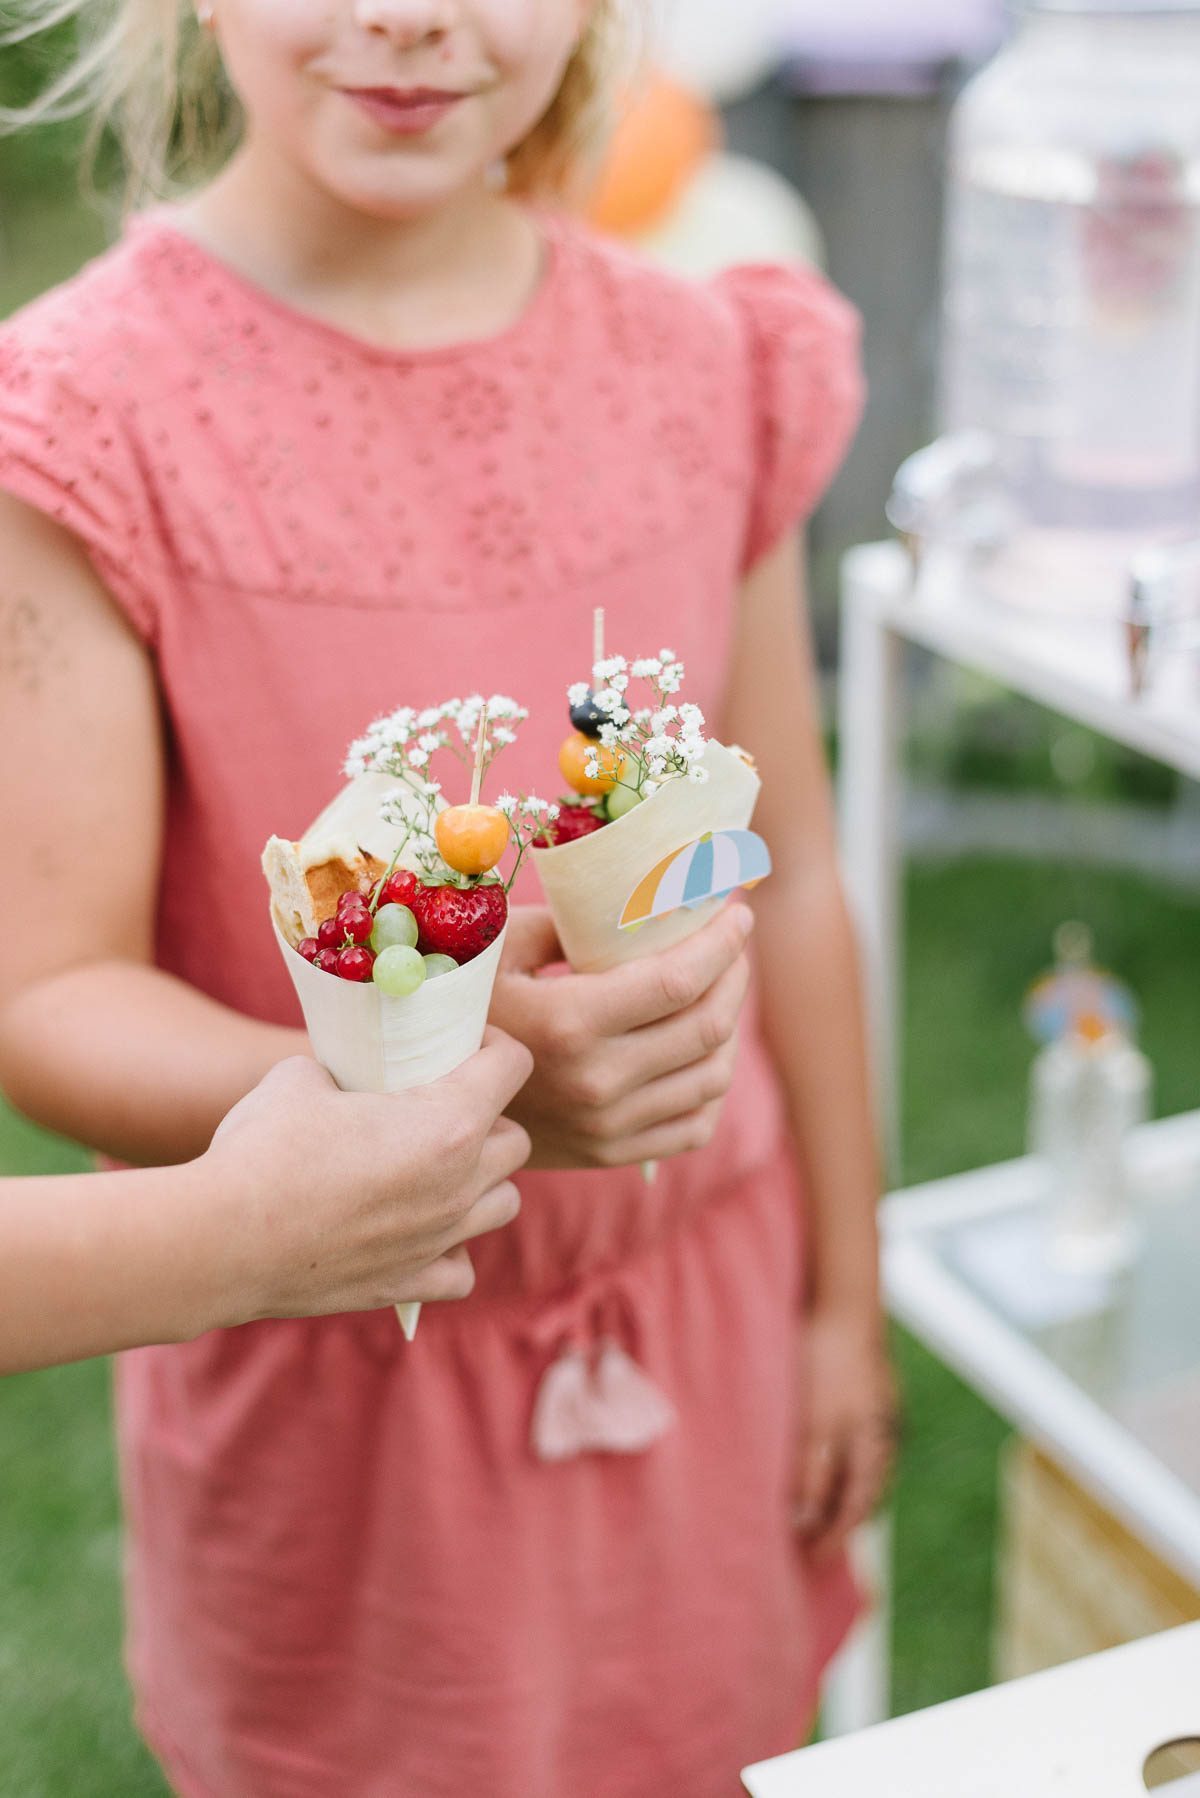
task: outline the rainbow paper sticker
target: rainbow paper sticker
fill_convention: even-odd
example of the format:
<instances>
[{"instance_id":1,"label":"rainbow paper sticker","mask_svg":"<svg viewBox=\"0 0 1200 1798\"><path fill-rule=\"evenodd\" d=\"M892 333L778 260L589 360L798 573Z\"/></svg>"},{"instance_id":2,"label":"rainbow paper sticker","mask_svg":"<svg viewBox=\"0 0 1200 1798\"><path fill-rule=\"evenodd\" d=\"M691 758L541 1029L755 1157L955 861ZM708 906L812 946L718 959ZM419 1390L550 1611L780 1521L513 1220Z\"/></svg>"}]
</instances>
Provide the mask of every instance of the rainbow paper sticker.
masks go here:
<instances>
[{"instance_id":1,"label":"rainbow paper sticker","mask_svg":"<svg viewBox=\"0 0 1200 1798\"><path fill-rule=\"evenodd\" d=\"M628 899L619 920L619 928L629 930L680 909L695 907L711 899L728 896L740 888L752 888L773 871L770 854L764 839L750 830L726 830L709 833L671 853L641 880Z\"/></svg>"}]
</instances>

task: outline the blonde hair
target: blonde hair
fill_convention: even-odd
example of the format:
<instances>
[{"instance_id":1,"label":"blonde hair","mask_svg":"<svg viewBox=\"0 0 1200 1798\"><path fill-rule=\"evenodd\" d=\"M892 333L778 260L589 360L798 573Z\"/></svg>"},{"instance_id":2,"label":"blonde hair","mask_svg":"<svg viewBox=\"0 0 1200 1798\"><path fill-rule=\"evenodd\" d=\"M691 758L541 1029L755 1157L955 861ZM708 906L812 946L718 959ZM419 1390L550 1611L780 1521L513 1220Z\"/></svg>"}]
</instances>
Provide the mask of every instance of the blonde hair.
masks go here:
<instances>
[{"instance_id":1,"label":"blonde hair","mask_svg":"<svg viewBox=\"0 0 1200 1798\"><path fill-rule=\"evenodd\" d=\"M88 116L88 165L109 132L120 149L125 174L125 202L128 207L167 193L217 166L235 148L241 129L240 111L225 76L214 34L198 25L192 0L9 0L5 10L19 22L0 33L0 49L11 48L61 28L75 28L77 54L29 105L0 109L0 129L10 130ZM619 49L627 7L624 0L597 0L549 109L507 158L510 190L524 195L565 193L605 122L607 100L620 65Z\"/></svg>"}]
</instances>

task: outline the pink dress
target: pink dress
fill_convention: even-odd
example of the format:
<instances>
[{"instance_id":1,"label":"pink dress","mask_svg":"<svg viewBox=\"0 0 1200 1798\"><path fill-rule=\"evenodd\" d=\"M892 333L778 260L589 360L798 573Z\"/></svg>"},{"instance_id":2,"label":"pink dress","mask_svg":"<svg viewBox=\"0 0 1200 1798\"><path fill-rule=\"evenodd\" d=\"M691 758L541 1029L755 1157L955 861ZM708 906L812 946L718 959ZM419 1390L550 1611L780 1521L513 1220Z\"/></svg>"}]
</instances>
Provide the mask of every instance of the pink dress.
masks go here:
<instances>
[{"instance_id":1,"label":"pink dress","mask_svg":"<svg viewBox=\"0 0 1200 1798\"><path fill-rule=\"evenodd\" d=\"M637 1172L529 1175L518 1225L478 1245L478 1293L464 1305L429 1309L408 1348L390 1312L245 1327L123 1357L117 1387L129 1545L129 1661L141 1727L185 1798L730 1798L741 1764L794 1746L814 1711L819 1672L854 1613L846 1567L808 1565L789 1529L790 1366L803 1277L800 1202L777 1083L751 1025L716 1145L667 1165L649 1190ZM498 339L415 355L377 349L274 301L151 214L113 251L0 331L0 484L75 531L158 666L169 730L169 797L158 931L159 963L222 1001L266 1020L299 1021L268 927L258 857L269 833L299 834L336 787L346 744L379 711L480 689L514 693L535 713L504 769L506 785L554 791L566 685L585 669L593 606L606 606L610 643L636 655L670 645L688 664L687 696L718 714L741 574L816 502L842 455L860 406L855 315L817 276L754 267L693 289L571 226L547 221L548 270L522 321ZM570 1367L595 1386L602 1344L672 1419L636 1453L600 1427L596 1446L550 1461L530 1441L535 1402Z\"/></svg>"}]
</instances>

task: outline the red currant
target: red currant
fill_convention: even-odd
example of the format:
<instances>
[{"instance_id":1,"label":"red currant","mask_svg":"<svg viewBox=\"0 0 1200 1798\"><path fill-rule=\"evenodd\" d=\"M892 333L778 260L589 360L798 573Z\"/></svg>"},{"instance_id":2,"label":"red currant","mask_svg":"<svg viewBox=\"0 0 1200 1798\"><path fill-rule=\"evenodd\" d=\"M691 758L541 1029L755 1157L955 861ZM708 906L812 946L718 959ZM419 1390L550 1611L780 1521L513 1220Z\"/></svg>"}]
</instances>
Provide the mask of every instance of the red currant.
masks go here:
<instances>
[{"instance_id":1,"label":"red currant","mask_svg":"<svg viewBox=\"0 0 1200 1798\"><path fill-rule=\"evenodd\" d=\"M374 925L374 919L371 913L364 907L360 909L348 909L340 914L338 921L343 931L357 944L365 943L371 936Z\"/></svg>"},{"instance_id":2,"label":"red currant","mask_svg":"<svg viewBox=\"0 0 1200 1798\"><path fill-rule=\"evenodd\" d=\"M314 963L320 947L316 938L306 937L298 945L298 952L307 962Z\"/></svg>"},{"instance_id":3,"label":"red currant","mask_svg":"<svg viewBox=\"0 0 1200 1798\"><path fill-rule=\"evenodd\" d=\"M410 907L413 899L420 888L419 879L409 870L397 870L385 881L380 898L380 905L392 903Z\"/></svg>"},{"instance_id":4,"label":"red currant","mask_svg":"<svg viewBox=\"0 0 1200 1798\"><path fill-rule=\"evenodd\" d=\"M339 897L336 910L339 915L350 910L368 909L368 901L366 897L355 888L344 893Z\"/></svg>"},{"instance_id":5,"label":"red currant","mask_svg":"<svg viewBox=\"0 0 1200 1798\"><path fill-rule=\"evenodd\" d=\"M338 952L332 948L322 947L314 958L312 965L322 971L332 974L337 972Z\"/></svg>"},{"instance_id":6,"label":"red currant","mask_svg":"<svg viewBox=\"0 0 1200 1798\"><path fill-rule=\"evenodd\" d=\"M365 982L371 978L375 958L371 951L356 945L342 950L338 956L335 971L342 979L357 982Z\"/></svg>"},{"instance_id":7,"label":"red currant","mask_svg":"<svg viewBox=\"0 0 1200 1798\"><path fill-rule=\"evenodd\" d=\"M321 948L338 949L343 945L346 933L343 921L339 918L332 918L324 921L319 925L317 939Z\"/></svg>"}]
</instances>

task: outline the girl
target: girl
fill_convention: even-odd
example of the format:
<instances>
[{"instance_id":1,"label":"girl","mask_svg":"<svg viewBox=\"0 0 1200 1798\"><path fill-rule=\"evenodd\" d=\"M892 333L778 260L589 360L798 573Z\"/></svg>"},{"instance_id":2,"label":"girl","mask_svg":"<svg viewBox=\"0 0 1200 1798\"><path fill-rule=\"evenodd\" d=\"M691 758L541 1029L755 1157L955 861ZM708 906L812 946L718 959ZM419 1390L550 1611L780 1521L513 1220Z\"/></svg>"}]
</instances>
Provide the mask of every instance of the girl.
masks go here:
<instances>
[{"instance_id":1,"label":"girl","mask_svg":"<svg viewBox=\"0 0 1200 1798\"><path fill-rule=\"evenodd\" d=\"M125 1357L117 1383L129 1550L130 1663L141 1725L184 1798L526 1798L728 1794L741 1764L792 1745L812 1718L819 1674L855 1607L840 1545L871 1504L886 1465L891 1398L881 1341L873 1215L876 1187L851 929L839 886L808 657L799 623L796 530L839 461L860 405L853 315L817 278L757 268L696 291L631 261L539 202L589 118L614 18L607 0L208 0L194 31L172 0L114 0L113 22L84 63L80 90L116 107L138 175L167 139L180 60L198 87L172 143L224 121L236 141L220 172L186 200L139 214L115 250L16 319L0 339L0 524L11 652L2 704L23 744L2 774L38 899L37 935L6 938L0 1072L32 1114L131 1159L183 1157L203 1148L222 1109L297 1041L286 976L267 934L254 860L269 830L317 812L348 739L395 701L498 686L536 704L509 777L545 789L596 604L629 655L673 644L716 731L757 755L776 874L755 899L761 1002L746 1005L748 914L734 906L689 945L604 977L535 978L559 951L540 911L520 922L493 1018L532 1050L536 1069L513 1110L535 1142L520 1222L479 1246L474 1297L430 1316L409 1350L388 1313L251 1327ZM648 1190L637 1165L665 1163Z\"/></svg>"},{"instance_id":2,"label":"girl","mask_svg":"<svg viewBox=\"0 0 1200 1798\"><path fill-rule=\"evenodd\" d=\"M206 1154L180 1168L0 1180L0 1375L144 1344L186 1340L210 1329L264 1317L306 1316L386 1304L459 1298L470 1292L474 1274L462 1243L511 1221L520 1204L511 1177L529 1153L527 1134L500 1114L531 1067L528 1053L496 1031L479 1055L424 1094L383 1098L336 1093L330 1078L309 1059L281 1062L225 1119ZM445 1133L469 1120L456 1156L446 1155ZM279 1191L294 1201L281 1211Z\"/></svg>"}]
</instances>

